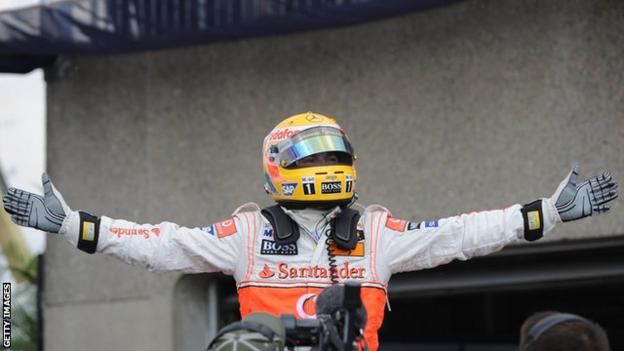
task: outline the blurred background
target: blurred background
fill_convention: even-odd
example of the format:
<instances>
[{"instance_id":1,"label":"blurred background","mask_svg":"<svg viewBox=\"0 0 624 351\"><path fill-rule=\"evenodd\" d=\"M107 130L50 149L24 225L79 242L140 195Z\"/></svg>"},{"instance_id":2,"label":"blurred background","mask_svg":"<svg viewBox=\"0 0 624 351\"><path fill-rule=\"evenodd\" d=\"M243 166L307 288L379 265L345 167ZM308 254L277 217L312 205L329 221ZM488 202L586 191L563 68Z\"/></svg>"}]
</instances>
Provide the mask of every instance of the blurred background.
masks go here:
<instances>
[{"instance_id":1,"label":"blurred background","mask_svg":"<svg viewBox=\"0 0 624 351\"><path fill-rule=\"evenodd\" d=\"M5 1L0 8L0 118L0 184L40 192L40 174L45 168L72 208L143 223L171 221L187 226L204 226L228 217L237 206L249 201L270 205L262 187L260 148L263 137L282 119L298 112L315 111L335 117L348 133L358 155L358 190L361 204L381 203L397 217L417 221L528 202L551 195L576 160L585 178L608 168L618 179L624 172L624 2L617 0L357 0L113 0L35 1ZM614 350L624 347L624 217L617 199L610 214L560 226L538 243L513 245L494 255L393 277L389 289L390 307L380 332L381 350L516 350L520 323L535 311L558 310L590 317L606 328ZM218 328L239 318L235 286L231 277L209 274L150 273L102 255L88 255L71 247L64 239L14 227L0 210L3 280L16 282L25 320L13 322L27 350L202 350Z\"/></svg>"}]
</instances>

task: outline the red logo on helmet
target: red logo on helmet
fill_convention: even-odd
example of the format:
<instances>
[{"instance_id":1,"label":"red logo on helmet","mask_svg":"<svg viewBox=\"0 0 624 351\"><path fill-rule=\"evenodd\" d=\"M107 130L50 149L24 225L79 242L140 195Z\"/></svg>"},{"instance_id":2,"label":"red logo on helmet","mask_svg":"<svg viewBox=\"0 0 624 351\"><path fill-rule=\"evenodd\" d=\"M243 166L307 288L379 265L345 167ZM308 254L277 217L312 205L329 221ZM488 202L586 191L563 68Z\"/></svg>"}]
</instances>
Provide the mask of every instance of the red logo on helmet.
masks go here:
<instances>
[{"instance_id":1,"label":"red logo on helmet","mask_svg":"<svg viewBox=\"0 0 624 351\"><path fill-rule=\"evenodd\" d=\"M292 130L288 128L283 129L277 130L271 133L270 141L277 142L291 137L298 133L298 131L296 130Z\"/></svg>"}]
</instances>

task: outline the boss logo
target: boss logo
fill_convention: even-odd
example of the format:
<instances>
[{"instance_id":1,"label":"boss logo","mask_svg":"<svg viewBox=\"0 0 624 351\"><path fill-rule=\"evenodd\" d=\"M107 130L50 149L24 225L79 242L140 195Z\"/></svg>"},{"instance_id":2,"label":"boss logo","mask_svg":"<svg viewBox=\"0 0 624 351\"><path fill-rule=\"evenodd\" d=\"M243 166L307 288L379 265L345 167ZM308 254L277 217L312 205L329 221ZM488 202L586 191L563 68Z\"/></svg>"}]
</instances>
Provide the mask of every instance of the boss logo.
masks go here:
<instances>
[{"instance_id":1,"label":"boss logo","mask_svg":"<svg viewBox=\"0 0 624 351\"><path fill-rule=\"evenodd\" d=\"M340 193L342 190L341 184L338 180L338 182L325 182L321 183L321 193L325 194L332 193Z\"/></svg>"},{"instance_id":2,"label":"boss logo","mask_svg":"<svg viewBox=\"0 0 624 351\"><path fill-rule=\"evenodd\" d=\"M297 255L298 253L297 245L294 242L293 244L281 245L275 242L275 241L263 239L262 241L261 250L261 255Z\"/></svg>"}]
</instances>

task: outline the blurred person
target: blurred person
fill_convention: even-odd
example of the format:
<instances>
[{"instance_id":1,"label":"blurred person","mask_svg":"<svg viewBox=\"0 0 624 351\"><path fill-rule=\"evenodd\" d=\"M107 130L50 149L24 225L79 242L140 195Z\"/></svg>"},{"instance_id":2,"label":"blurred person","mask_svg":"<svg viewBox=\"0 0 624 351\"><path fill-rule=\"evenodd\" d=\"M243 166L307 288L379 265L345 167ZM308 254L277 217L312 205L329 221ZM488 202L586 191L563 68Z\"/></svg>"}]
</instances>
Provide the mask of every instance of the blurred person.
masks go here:
<instances>
[{"instance_id":1,"label":"blurred person","mask_svg":"<svg viewBox=\"0 0 624 351\"><path fill-rule=\"evenodd\" d=\"M186 228L174 223L142 224L72 210L44 172L42 177L44 196L10 188L3 198L4 207L17 224L60 234L79 249L89 253L98 252L116 257L127 263L141 265L152 271L175 270L192 273L220 271L233 276L237 282L241 317L258 310L277 315L288 312L301 318L314 317L313 301L323 288L349 280L358 280L362 286L362 298L369 316L364 335L372 351L378 348L377 331L382 325L388 280L394 273L431 268L457 259L464 260L498 251L508 244L523 240L536 241L558 224L609 211L608 203L617 197L618 185L607 172L577 183L578 165L574 166L551 197L542 198L525 205L516 204L503 209L471 213L437 220L409 221L393 217L389 210L379 205L368 206L361 212L355 209L356 156L348 138L334 119L317 113L309 112L291 116L280 123L265 137L262 149L264 187L276 205L261 209L254 203L246 203L234 211L231 218L200 228Z\"/></svg>"},{"instance_id":2,"label":"blurred person","mask_svg":"<svg viewBox=\"0 0 624 351\"><path fill-rule=\"evenodd\" d=\"M535 313L526 319L521 327L520 344L519 351L609 351L610 349L608 338L606 333L602 327L594 322L580 316L572 314L551 311Z\"/></svg>"}]
</instances>

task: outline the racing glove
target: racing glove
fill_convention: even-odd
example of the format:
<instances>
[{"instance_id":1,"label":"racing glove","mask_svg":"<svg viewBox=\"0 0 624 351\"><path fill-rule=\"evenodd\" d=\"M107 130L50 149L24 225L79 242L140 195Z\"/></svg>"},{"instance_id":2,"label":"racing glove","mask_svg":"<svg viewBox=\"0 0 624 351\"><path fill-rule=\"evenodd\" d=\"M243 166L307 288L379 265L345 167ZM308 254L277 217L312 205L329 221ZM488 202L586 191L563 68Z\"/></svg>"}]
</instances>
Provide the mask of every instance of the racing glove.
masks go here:
<instances>
[{"instance_id":1,"label":"racing glove","mask_svg":"<svg viewBox=\"0 0 624 351\"><path fill-rule=\"evenodd\" d=\"M71 211L65 202L62 196L54 186L46 173L42 173L42 181L44 192L43 196L35 194L19 189L13 188L9 188L6 195L3 196L4 209L10 214L13 221L18 225L30 227L52 233L58 233L67 214Z\"/></svg>"},{"instance_id":2,"label":"racing glove","mask_svg":"<svg viewBox=\"0 0 624 351\"><path fill-rule=\"evenodd\" d=\"M542 199L523 206L522 211L525 230L524 235L526 240L533 241L542 237L544 232L550 230L556 223L572 221L591 216L595 213L606 213L610 208L607 204L618 197L618 185L608 172L590 178L579 184L577 180L579 172L579 167L576 163L570 172L559 185L554 194L549 198Z\"/></svg>"},{"instance_id":3,"label":"racing glove","mask_svg":"<svg viewBox=\"0 0 624 351\"><path fill-rule=\"evenodd\" d=\"M95 253L99 231L99 219L85 212L79 211L72 211L66 203L59 191L56 189L46 173L42 173L42 181L44 192L43 196L14 188L9 188L7 192L3 197L3 207L10 214L13 221L18 225L30 227L52 233L64 234L72 221L79 224L78 248L89 253Z\"/></svg>"}]
</instances>

